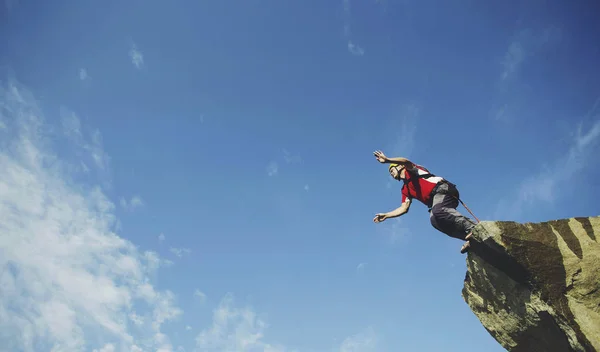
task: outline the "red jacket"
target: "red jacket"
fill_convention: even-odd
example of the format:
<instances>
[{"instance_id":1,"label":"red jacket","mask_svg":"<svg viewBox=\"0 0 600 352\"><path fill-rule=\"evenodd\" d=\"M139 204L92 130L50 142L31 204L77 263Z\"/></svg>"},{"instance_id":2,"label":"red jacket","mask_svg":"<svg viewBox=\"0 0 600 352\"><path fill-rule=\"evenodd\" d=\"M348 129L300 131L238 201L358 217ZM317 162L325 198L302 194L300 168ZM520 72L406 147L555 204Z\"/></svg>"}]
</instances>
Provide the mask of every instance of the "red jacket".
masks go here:
<instances>
[{"instance_id":1,"label":"red jacket","mask_svg":"<svg viewBox=\"0 0 600 352\"><path fill-rule=\"evenodd\" d=\"M415 173L419 175L431 175L427 169L419 165L415 165L417 169L409 172L407 168L405 174L406 179L402 188L402 200L403 204L407 197L416 199L428 206L430 201L432 191L438 183L444 180L443 178L438 176L422 177L418 177Z\"/></svg>"}]
</instances>

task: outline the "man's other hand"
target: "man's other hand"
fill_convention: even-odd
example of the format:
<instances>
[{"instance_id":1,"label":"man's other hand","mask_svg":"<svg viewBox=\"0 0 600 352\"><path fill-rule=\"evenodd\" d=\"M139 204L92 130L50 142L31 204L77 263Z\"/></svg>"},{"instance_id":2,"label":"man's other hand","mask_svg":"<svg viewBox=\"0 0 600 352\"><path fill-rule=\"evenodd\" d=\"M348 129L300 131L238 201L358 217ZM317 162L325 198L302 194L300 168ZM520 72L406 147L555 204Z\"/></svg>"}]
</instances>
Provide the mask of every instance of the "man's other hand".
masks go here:
<instances>
[{"instance_id":1,"label":"man's other hand","mask_svg":"<svg viewBox=\"0 0 600 352\"><path fill-rule=\"evenodd\" d=\"M388 218L386 213L377 213L373 220L376 223L382 222Z\"/></svg>"},{"instance_id":2,"label":"man's other hand","mask_svg":"<svg viewBox=\"0 0 600 352\"><path fill-rule=\"evenodd\" d=\"M375 151L374 154L376 158L380 163L384 163L388 161L388 159L383 152L378 150L379 151Z\"/></svg>"}]
</instances>

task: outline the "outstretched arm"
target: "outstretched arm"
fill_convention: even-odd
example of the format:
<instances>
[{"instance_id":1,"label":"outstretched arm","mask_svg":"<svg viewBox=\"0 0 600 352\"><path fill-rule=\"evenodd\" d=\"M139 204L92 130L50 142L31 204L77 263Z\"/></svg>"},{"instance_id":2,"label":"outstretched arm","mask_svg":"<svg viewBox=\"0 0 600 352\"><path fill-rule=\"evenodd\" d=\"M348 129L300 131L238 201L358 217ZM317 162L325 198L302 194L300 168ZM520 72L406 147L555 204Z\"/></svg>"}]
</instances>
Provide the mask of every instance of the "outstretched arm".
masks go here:
<instances>
[{"instance_id":1,"label":"outstretched arm","mask_svg":"<svg viewBox=\"0 0 600 352\"><path fill-rule=\"evenodd\" d=\"M386 162L391 163L402 164L400 165L411 166L415 164L406 158L402 157L397 157L393 158L388 158L387 157Z\"/></svg>"},{"instance_id":2,"label":"outstretched arm","mask_svg":"<svg viewBox=\"0 0 600 352\"><path fill-rule=\"evenodd\" d=\"M373 220L375 222L381 222L387 219L401 216L407 213L409 210L412 200L411 198L407 198L403 204L399 207L398 208L386 213L378 213Z\"/></svg>"},{"instance_id":3,"label":"outstretched arm","mask_svg":"<svg viewBox=\"0 0 600 352\"><path fill-rule=\"evenodd\" d=\"M411 198L407 198L403 204L402 202L402 205L396 209L387 213L386 216L388 218L393 218L401 216L407 213L408 213L412 200Z\"/></svg>"},{"instance_id":4,"label":"outstretched arm","mask_svg":"<svg viewBox=\"0 0 600 352\"><path fill-rule=\"evenodd\" d=\"M382 151L375 151L374 154L378 161L382 163L394 163L410 167L408 168L413 168L414 164L414 163L407 159L408 158L400 157L390 158L386 156L385 155Z\"/></svg>"}]
</instances>

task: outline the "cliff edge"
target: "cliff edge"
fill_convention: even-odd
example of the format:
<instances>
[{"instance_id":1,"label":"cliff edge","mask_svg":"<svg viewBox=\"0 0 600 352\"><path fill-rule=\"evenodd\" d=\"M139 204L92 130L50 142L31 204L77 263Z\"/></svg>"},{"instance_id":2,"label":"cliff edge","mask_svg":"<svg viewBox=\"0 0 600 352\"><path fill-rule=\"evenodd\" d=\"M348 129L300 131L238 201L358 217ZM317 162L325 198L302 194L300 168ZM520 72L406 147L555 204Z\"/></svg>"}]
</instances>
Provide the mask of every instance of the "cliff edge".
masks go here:
<instances>
[{"instance_id":1,"label":"cliff edge","mask_svg":"<svg viewBox=\"0 0 600 352\"><path fill-rule=\"evenodd\" d=\"M467 272L462 293L463 298L490 334L508 351L561 351L600 351L600 217L558 219L539 223L522 223L497 221L481 222L476 226L470 250L467 254Z\"/></svg>"}]
</instances>

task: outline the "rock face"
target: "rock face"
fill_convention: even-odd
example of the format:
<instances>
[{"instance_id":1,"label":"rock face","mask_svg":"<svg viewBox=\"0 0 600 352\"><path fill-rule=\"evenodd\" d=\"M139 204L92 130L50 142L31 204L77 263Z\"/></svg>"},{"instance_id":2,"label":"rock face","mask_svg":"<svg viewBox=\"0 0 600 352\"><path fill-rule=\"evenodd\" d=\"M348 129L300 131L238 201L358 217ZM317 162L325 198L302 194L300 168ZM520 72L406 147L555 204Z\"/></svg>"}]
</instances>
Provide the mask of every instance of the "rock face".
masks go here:
<instances>
[{"instance_id":1,"label":"rock face","mask_svg":"<svg viewBox=\"0 0 600 352\"><path fill-rule=\"evenodd\" d=\"M600 217L572 218L539 223L493 222L481 222L476 227L471 248L467 255L467 272L462 293L464 299L489 333L508 351L560 352L577 351L600 351Z\"/></svg>"}]
</instances>

